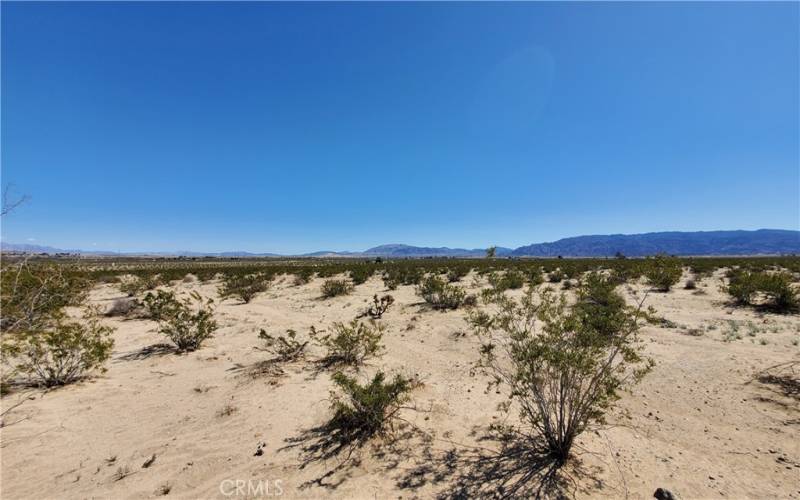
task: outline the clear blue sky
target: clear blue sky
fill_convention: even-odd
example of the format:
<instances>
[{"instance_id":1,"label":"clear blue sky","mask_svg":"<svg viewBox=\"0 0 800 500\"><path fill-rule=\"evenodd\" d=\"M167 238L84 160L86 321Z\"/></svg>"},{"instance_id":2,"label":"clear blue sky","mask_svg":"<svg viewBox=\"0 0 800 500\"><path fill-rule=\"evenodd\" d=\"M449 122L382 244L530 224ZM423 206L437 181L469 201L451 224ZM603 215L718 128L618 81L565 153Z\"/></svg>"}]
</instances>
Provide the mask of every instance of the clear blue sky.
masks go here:
<instances>
[{"instance_id":1,"label":"clear blue sky","mask_svg":"<svg viewBox=\"0 0 800 500\"><path fill-rule=\"evenodd\" d=\"M150 3L22 4L2 2L2 181L33 198L3 223L3 241L113 250L275 251L358 250L384 243L471 247L516 246L574 235L677 230L797 228L800 224L799 3L626 3L394 4Z\"/></svg>"}]
</instances>

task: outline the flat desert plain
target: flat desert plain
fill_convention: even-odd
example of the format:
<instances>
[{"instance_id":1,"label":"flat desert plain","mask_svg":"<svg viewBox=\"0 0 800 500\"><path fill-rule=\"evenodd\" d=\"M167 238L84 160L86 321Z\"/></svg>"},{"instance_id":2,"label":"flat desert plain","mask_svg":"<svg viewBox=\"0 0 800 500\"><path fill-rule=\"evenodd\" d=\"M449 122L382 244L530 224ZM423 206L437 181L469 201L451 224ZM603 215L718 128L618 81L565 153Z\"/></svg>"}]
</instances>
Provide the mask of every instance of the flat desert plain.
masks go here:
<instances>
[{"instance_id":1,"label":"flat desert plain","mask_svg":"<svg viewBox=\"0 0 800 500\"><path fill-rule=\"evenodd\" d=\"M791 364L799 360L800 317L730 307L719 287L721 270L698 283L698 290L684 290L683 281L668 293L648 293L646 304L668 321L661 325L645 324L640 333L656 366L632 391L624 393L602 426L579 435L571 462L555 473L497 427L520 423L513 405L508 415L496 409L509 395L487 388L488 377L476 370L479 342L469 329L462 309L444 312L430 310L409 285L390 292L397 300L380 321L386 328L383 354L370 360L357 374L365 379L378 370L417 376L421 383L394 424L393 439L376 439L354 449L336 450L319 429L330 417L331 373L314 362L324 351L312 344L306 360L277 366L263 363L271 356L258 348L260 328L277 335L291 328L305 339L311 326L325 330L335 321L349 321L363 311L374 294L388 293L377 276L358 286L350 295L321 299L319 278L297 287L290 276L281 277L249 304L217 299L217 282L174 282L172 288L184 294L194 290L217 301L218 331L199 350L182 355L172 351L152 320L104 318L102 322L116 328L114 352L105 372L57 390L17 391L2 398L5 425L0 431L3 498L150 498L165 495L178 498L359 498L508 497L651 498L656 488L666 488L679 498L800 498L800 396ZM122 295L114 285L100 285L91 292L91 302L105 308ZM647 285L635 284L619 288L631 303L643 297ZM475 293L482 285L471 274L460 283Z\"/></svg>"}]
</instances>

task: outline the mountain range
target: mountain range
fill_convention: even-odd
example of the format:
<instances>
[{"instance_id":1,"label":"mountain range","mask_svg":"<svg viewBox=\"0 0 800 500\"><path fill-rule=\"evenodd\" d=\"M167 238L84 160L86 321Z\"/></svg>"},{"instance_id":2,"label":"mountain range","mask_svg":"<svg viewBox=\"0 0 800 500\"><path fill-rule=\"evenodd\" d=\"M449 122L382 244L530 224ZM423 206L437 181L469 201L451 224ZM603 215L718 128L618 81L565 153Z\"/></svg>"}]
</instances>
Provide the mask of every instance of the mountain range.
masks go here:
<instances>
[{"instance_id":1,"label":"mountain range","mask_svg":"<svg viewBox=\"0 0 800 500\"><path fill-rule=\"evenodd\" d=\"M678 255L767 255L800 254L800 230L761 229L752 231L738 230L728 231L674 232L658 232L638 234L589 235L566 238L551 242L533 244L516 248L496 247L496 257L596 257L613 256L618 253L632 257L664 253ZM401 244L388 244L370 248L361 252L321 251L292 256L301 257L379 257L402 258L444 257L485 257L485 249L470 249L439 247L420 247ZM181 256L192 257L279 257L282 255L271 253L254 253L239 251L208 253L194 251L121 253L106 251L66 249L27 244L0 243L0 249L4 252L45 253L50 254L63 253L104 256L125 255Z\"/></svg>"}]
</instances>

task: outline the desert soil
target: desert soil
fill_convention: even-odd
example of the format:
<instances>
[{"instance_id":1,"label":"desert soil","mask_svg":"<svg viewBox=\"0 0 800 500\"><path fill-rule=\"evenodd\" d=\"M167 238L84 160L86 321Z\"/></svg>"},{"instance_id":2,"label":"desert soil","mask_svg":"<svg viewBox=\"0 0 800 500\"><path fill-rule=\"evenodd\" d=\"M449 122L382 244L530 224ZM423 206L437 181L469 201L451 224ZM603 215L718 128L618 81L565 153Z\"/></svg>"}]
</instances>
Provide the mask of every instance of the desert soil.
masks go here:
<instances>
[{"instance_id":1,"label":"desert soil","mask_svg":"<svg viewBox=\"0 0 800 500\"><path fill-rule=\"evenodd\" d=\"M257 349L259 328L278 334L292 327L304 338L312 325L325 330L333 321L348 321L362 311L375 293L386 293L376 276L347 296L321 300L319 279L297 287L285 276L247 305L228 299L216 308L220 329L199 351L185 354L172 353L152 320L107 318L103 321L116 328L114 353L105 373L57 390L12 393L2 399L4 410L26 397L25 402L7 414L0 435L2 498L150 498L165 494L179 498L250 498L272 496L287 498L409 498L555 495L554 490L573 497L651 498L657 487L666 488L680 498L800 498L800 397L796 385L780 384L783 365L800 359L800 318L729 307L718 288L720 273L699 283L700 293L679 287L666 294L650 293L646 302L673 324L642 328L647 353L657 362L655 368L630 394L625 392L603 427L583 433L577 443L573 462L554 475L513 440L502 441L492 424L519 422L513 408L508 417L496 409L506 395L487 389L487 377L474 370L479 342L468 330L463 311L436 312L426 308L408 285L390 293L398 300L381 321L386 327L384 354L369 361L358 376L366 377L378 370L416 375L422 382L395 428L395 441L375 441L357 449L332 453L324 434L316 431L329 417L330 371L318 370L313 360L323 352L314 346L308 360L255 374L270 355ZM90 301L105 307L122 294L109 284L94 289ZM216 283L174 283L175 289L216 297ZM636 284L625 291L632 302L644 293L646 286ZM471 275L462 284L474 289ZM249 487L236 491L237 480Z\"/></svg>"}]
</instances>

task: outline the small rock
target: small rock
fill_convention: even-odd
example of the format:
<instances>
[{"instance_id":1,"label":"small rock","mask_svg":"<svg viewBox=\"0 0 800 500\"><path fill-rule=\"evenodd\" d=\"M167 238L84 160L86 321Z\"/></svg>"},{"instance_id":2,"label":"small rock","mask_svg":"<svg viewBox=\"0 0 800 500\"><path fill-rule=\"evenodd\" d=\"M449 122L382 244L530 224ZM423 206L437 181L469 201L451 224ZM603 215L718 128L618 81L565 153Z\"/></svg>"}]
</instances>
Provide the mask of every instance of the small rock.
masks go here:
<instances>
[{"instance_id":1,"label":"small rock","mask_svg":"<svg viewBox=\"0 0 800 500\"><path fill-rule=\"evenodd\" d=\"M657 488L653 496L659 500L676 500L676 498L669 490L661 488Z\"/></svg>"}]
</instances>

